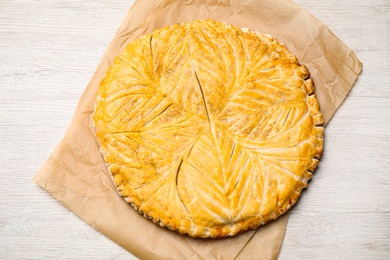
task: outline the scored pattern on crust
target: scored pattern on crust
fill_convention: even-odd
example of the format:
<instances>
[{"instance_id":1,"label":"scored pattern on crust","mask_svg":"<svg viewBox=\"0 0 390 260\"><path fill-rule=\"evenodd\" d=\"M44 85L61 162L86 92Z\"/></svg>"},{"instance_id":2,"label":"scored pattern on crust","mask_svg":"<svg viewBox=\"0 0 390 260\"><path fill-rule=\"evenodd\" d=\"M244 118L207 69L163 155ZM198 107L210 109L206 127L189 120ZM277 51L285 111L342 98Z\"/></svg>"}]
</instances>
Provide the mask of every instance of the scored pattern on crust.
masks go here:
<instances>
[{"instance_id":1,"label":"scored pattern on crust","mask_svg":"<svg viewBox=\"0 0 390 260\"><path fill-rule=\"evenodd\" d=\"M323 147L323 121L308 70L274 38L208 19L169 26L143 36L128 45L108 70L98 89L94 118L96 133L104 158L119 193L138 211L154 221L173 230L196 237L216 237L231 236L243 231L254 228L280 216L295 203L317 165Z\"/></svg>"}]
</instances>

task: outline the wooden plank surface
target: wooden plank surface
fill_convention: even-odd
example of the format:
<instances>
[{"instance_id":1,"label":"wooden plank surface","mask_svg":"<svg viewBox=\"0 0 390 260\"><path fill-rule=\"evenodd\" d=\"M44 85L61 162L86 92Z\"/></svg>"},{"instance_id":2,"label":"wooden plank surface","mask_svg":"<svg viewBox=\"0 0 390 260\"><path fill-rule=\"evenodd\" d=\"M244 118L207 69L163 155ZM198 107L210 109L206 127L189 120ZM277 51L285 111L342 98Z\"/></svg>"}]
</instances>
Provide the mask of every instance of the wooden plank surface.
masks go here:
<instances>
[{"instance_id":1,"label":"wooden plank surface","mask_svg":"<svg viewBox=\"0 0 390 260\"><path fill-rule=\"evenodd\" d=\"M0 259L136 259L126 251L89 226L30 180L64 135L82 91L90 79L108 44L133 1L105 0L88 1L42 0L19 1L1 0L0 5L0 130ZM390 32L390 4L388 0L348 0L344 1L328 0L296 0L304 7L326 24L333 32L355 51L364 65L363 71L347 99L326 128L326 141L323 159L308 188L292 211L279 259L390 259Z\"/></svg>"}]
</instances>

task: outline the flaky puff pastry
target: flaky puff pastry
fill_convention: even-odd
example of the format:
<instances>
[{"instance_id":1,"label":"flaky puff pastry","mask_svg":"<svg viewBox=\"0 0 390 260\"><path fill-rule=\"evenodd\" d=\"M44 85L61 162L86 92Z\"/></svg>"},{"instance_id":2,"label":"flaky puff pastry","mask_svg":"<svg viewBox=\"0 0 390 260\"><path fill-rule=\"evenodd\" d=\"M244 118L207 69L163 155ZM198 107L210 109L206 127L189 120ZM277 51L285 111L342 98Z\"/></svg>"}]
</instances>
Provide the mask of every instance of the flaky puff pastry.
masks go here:
<instances>
[{"instance_id":1,"label":"flaky puff pastry","mask_svg":"<svg viewBox=\"0 0 390 260\"><path fill-rule=\"evenodd\" d=\"M195 237L217 237L232 236L246 230L255 228L283 214L295 203L317 165L323 146L323 121L308 70L274 38L208 19L169 26L143 36L128 45L108 70L98 89L94 117L97 138L105 161L120 195L138 211L162 226Z\"/></svg>"}]
</instances>

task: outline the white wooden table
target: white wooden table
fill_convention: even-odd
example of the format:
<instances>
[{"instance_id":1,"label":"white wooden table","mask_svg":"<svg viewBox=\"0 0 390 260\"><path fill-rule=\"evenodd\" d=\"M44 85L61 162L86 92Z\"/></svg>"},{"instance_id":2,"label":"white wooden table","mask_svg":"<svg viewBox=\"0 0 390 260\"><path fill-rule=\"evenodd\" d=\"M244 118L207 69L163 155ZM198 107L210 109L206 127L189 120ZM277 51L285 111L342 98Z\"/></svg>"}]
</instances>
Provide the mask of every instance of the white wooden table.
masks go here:
<instances>
[{"instance_id":1,"label":"white wooden table","mask_svg":"<svg viewBox=\"0 0 390 260\"><path fill-rule=\"evenodd\" d=\"M0 0L0 242L0 259L131 259L135 257L93 229L30 180L64 135L79 98L100 60L105 49L133 1L107 0L56 0L48 1L38 0L23 1ZM357 53L364 66L363 71L349 96L326 128L326 141L324 153L320 166L306 191L292 211L279 259L390 259L390 48L390 0L295 0L316 16Z\"/></svg>"}]
</instances>

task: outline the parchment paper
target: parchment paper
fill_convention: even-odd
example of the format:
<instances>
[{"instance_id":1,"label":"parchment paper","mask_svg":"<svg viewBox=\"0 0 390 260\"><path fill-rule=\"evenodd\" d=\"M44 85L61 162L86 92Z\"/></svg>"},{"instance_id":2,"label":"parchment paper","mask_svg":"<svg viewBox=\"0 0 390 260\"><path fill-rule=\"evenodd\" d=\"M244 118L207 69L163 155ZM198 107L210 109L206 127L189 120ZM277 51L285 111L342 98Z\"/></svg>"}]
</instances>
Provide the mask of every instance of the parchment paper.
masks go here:
<instances>
[{"instance_id":1,"label":"parchment paper","mask_svg":"<svg viewBox=\"0 0 390 260\"><path fill-rule=\"evenodd\" d=\"M143 1L139 0L134 3L107 49L95 73L82 96L64 138L32 179L49 192L64 205L96 229L138 257L144 259L182 259L186 258L205 259L273 259L278 256L288 218L288 213L256 230L249 231L232 238L214 239L196 239L159 227L139 214L120 197L114 187L101 156L97 142L93 134L92 117L95 94L98 86L107 68L126 45L141 35L170 24L204 18L211 18L264 33L270 34L286 45L290 52L296 55L302 64L307 66L315 83L315 91L319 101L325 122L328 122L348 93L361 70L362 65L353 52L322 23L298 5L289 0L207 0L193 1L153 0Z\"/></svg>"}]
</instances>

